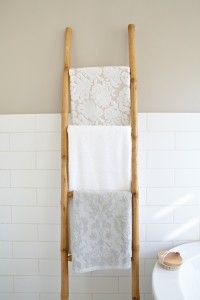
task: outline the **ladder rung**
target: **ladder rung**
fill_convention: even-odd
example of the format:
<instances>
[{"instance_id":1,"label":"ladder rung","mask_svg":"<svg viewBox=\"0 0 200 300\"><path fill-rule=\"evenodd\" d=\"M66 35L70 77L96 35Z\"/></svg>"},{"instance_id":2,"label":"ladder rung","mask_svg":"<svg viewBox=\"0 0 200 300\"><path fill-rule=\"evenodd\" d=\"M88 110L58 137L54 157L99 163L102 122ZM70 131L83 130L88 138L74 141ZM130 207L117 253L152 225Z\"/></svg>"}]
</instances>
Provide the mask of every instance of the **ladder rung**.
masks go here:
<instances>
[{"instance_id":1,"label":"ladder rung","mask_svg":"<svg viewBox=\"0 0 200 300\"><path fill-rule=\"evenodd\" d=\"M73 191L68 191L67 196L69 197L67 198L72 198L73 196Z\"/></svg>"},{"instance_id":2,"label":"ladder rung","mask_svg":"<svg viewBox=\"0 0 200 300\"><path fill-rule=\"evenodd\" d=\"M67 194L68 198L72 198L73 196L73 191L68 191ZM136 193L132 193L133 197L135 194Z\"/></svg>"},{"instance_id":3,"label":"ladder rung","mask_svg":"<svg viewBox=\"0 0 200 300\"><path fill-rule=\"evenodd\" d=\"M68 255L67 259L68 261L72 261L72 255Z\"/></svg>"}]
</instances>

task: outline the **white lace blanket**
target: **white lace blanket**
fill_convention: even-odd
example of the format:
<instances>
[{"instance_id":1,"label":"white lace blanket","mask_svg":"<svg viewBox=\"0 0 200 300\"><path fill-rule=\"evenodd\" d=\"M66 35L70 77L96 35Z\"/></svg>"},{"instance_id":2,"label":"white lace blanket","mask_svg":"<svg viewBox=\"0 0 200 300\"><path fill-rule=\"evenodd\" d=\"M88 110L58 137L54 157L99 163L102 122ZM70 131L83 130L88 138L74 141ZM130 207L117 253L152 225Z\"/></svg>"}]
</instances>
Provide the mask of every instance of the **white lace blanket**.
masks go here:
<instances>
[{"instance_id":1,"label":"white lace blanket","mask_svg":"<svg viewBox=\"0 0 200 300\"><path fill-rule=\"evenodd\" d=\"M131 267L131 234L132 230L131 219L131 192L121 191L119 192L102 192L98 193L92 192L74 192L73 200L71 200L70 217L70 225L71 245L73 270L76 272L86 272L95 270L110 269L126 269Z\"/></svg>"},{"instance_id":2,"label":"white lace blanket","mask_svg":"<svg viewBox=\"0 0 200 300\"><path fill-rule=\"evenodd\" d=\"M130 125L130 68L125 66L115 66L113 67L94 67L69 69L70 79L71 109L71 125Z\"/></svg>"}]
</instances>

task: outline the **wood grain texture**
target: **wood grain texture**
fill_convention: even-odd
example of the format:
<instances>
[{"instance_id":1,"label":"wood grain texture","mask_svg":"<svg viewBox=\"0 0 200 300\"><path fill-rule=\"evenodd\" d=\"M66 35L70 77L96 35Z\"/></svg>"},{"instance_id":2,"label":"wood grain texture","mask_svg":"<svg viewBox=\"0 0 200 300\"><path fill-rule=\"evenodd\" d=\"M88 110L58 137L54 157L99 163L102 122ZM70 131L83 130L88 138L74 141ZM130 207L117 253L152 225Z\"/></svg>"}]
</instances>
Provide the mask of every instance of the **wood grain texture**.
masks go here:
<instances>
[{"instance_id":1,"label":"wood grain texture","mask_svg":"<svg viewBox=\"0 0 200 300\"><path fill-rule=\"evenodd\" d=\"M69 300L69 281L68 258L69 247L68 234L68 190L69 186L68 173L68 137L67 130L68 124L69 102L69 76L70 58L70 54L71 38L72 32L71 28L66 28L65 37L65 53L64 62L63 85L62 110L61 117L61 300Z\"/></svg>"},{"instance_id":2,"label":"wood grain texture","mask_svg":"<svg viewBox=\"0 0 200 300\"><path fill-rule=\"evenodd\" d=\"M135 48L135 28L133 24L129 24L128 27L129 49L129 55L130 77L130 86L131 108L131 127L132 149L132 160L131 164L132 176L131 186L132 198L132 300L140 300L139 283L139 203L138 180L138 135L137 130L138 132L137 125L137 98L136 75L136 71Z\"/></svg>"}]
</instances>

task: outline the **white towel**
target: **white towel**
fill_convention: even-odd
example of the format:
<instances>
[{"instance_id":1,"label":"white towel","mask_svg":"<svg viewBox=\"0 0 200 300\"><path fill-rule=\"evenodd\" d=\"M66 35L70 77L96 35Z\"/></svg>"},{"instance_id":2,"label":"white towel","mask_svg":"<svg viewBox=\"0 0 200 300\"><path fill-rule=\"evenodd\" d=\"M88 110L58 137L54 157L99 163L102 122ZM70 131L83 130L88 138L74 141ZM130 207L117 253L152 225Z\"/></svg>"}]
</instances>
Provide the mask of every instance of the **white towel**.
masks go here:
<instances>
[{"instance_id":1,"label":"white towel","mask_svg":"<svg viewBox=\"0 0 200 300\"><path fill-rule=\"evenodd\" d=\"M125 66L116 66L112 67L94 67L71 69L69 70L70 78L71 109L71 119L70 124L75 125L130 125L130 68Z\"/></svg>"},{"instance_id":2,"label":"white towel","mask_svg":"<svg viewBox=\"0 0 200 300\"><path fill-rule=\"evenodd\" d=\"M68 126L69 146L69 186L70 190L130 190L131 178L131 126Z\"/></svg>"},{"instance_id":3,"label":"white towel","mask_svg":"<svg viewBox=\"0 0 200 300\"><path fill-rule=\"evenodd\" d=\"M73 270L76 272L86 272L104 269L126 269L130 268L131 262L131 236L132 231L131 218L131 192L122 191L120 192L102 192L98 193L92 192L74 192L70 211L71 245Z\"/></svg>"}]
</instances>

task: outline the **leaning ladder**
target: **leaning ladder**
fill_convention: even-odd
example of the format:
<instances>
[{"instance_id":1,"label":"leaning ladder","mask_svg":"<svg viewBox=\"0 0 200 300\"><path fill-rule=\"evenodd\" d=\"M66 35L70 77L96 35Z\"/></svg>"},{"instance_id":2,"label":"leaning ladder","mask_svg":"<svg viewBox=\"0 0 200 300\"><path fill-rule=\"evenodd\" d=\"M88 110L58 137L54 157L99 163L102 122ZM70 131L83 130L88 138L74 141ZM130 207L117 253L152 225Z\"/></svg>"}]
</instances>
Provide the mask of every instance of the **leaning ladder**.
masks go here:
<instances>
[{"instance_id":1,"label":"leaning ladder","mask_svg":"<svg viewBox=\"0 0 200 300\"><path fill-rule=\"evenodd\" d=\"M68 220L68 206L70 198L73 193L69 191L68 158L68 131L67 133L68 125L69 103L69 79L70 57L71 40L72 30L70 27L66 28L64 65L63 84L62 113L61 114L61 300L69 300L69 269L68 265L72 258L69 254L69 243ZM131 181L132 203L132 257L131 261L132 277L132 300L140 300L139 287L139 210L138 180L137 163L137 146L138 142L137 129L137 106L136 83L136 73L135 50L135 26L129 23L128 28L129 54L130 77L131 117L131 128L132 150L132 157L131 166L132 176Z\"/></svg>"}]
</instances>

